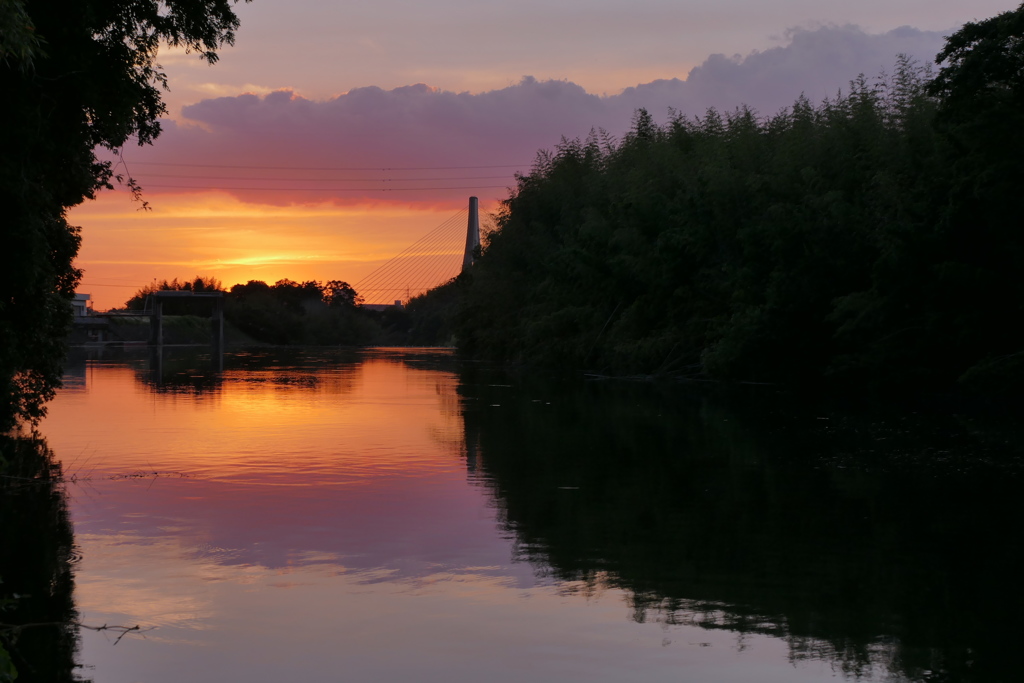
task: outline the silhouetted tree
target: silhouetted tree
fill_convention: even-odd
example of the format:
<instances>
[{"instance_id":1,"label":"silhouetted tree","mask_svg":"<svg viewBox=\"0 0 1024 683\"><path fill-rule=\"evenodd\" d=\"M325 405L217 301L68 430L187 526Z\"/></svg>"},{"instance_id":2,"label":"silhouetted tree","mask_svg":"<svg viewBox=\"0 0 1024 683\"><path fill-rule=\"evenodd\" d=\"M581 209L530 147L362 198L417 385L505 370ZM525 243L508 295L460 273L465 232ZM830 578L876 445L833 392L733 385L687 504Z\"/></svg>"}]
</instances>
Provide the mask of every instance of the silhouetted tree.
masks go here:
<instances>
[{"instance_id":1,"label":"silhouetted tree","mask_svg":"<svg viewBox=\"0 0 1024 683\"><path fill-rule=\"evenodd\" d=\"M353 307L361 304L363 300L351 286L346 282L338 280L330 280L323 286L323 297L325 302L331 307Z\"/></svg>"},{"instance_id":2,"label":"silhouetted tree","mask_svg":"<svg viewBox=\"0 0 1024 683\"><path fill-rule=\"evenodd\" d=\"M210 292L224 291L221 283L217 278L197 276L191 280L179 281L175 277L172 281L164 280L147 285L139 289L124 305L127 310L141 311L152 308L150 300L151 295L158 291L177 291Z\"/></svg>"},{"instance_id":3,"label":"silhouetted tree","mask_svg":"<svg viewBox=\"0 0 1024 683\"><path fill-rule=\"evenodd\" d=\"M238 22L228 0L179 0L167 3L150 0L5 0L0 6L0 88L4 103L0 110L0 197L5 215L0 227L0 400L0 430L19 419L38 420L59 382L64 343L71 320L70 302L81 273L71 264L79 248L79 229L66 223L66 210L90 198L116 178L113 164L96 157L97 147L116 152L133 136L142 144L150 144L160 131L159 116L166 112L159 92L167 80L156 61L160 43L195 51L210 64L216 61L219 46L232 43ZM139 187L128 177L127 184L136 193Z\"/></svg>"},{"instance_id":4,"label":"silhouetted tree","mask_svg":"<svg viewBox=\"0 0 1024 683\"><path fill-rule=\"evenodd\" d=\"M993 384L1012 367L1024 378L1024 335L1010 322L1024 315L1024 234L1018 229L1024 210L1024 113L1024 9L963 27L938 57L949 61L933 83L931 70L901 56L891 76L855 79L845 93L816 105L801 97L790 109L766 118L747 108L690 118L676 114L661 127L642 109L618 145L593 133L586 140L564 140L551 152L541 152L530 174L519 176L462 294L454 331L463 352L492 359L616 373L668 374L793 383L816 383L932 389Z\"/></svg>"},{"instance_id":5,"label":"silhouetted tree","mask_svg":"<svg viewBox=\"0 0 1024 683\"><path fill-rule=\"evenodd\" d=\"M381 329L372 316L358 307L362 297L347 283L340 280L332 280L323 284L316 281L295 282L289 279L282 279L271 285L258 281L234 285L227 296L225 312L227 320L256 340L277 344L355 345L371 343L379 338Z\"/></svg>"}]
</instances>

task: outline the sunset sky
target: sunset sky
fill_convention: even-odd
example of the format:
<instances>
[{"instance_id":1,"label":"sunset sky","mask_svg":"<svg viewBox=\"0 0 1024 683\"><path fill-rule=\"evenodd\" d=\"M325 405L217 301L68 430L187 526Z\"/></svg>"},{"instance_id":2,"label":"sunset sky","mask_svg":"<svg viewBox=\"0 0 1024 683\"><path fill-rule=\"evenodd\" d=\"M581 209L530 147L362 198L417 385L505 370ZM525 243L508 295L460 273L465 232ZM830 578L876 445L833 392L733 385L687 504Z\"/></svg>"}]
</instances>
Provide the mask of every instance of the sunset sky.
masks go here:
<instances>
[{"instance_id":1,"label":"sunset sky","mask_svg":"<svg viewBox=\"0 0 1024 683\"><path fill-rule=\"evenodd\" d=\"M235 46L223 49L220 62L211 68L195 56L167 50L159 58L170 80L164 134L150 148L127 147L120 166L139 181L153 210L141 212L125 190L110 191L70 212L71 222L84 228L78 265L86 270L80 291L92 293L97 310L120 305L139 287L156 279L213 275L228 285L252 279L342 279L353 283L463 208L469 195L479 196L485 209L493 209L514 182L514 172L528 170L538 150L601 127L616 137L627 129L634 109L646 106L659 122L667 120L669 108L690 115L747 103L763 114L774 113L804 92L814 101L833 95L860 72L871 76L890 68L899 52L930 62L947 34L963 23L1013 9L1014 4L992 0L865 0L856 4L834 0L688 0L522 0L518 3L380 0L343 3L256 1L236 6L242 24Z\"/></svg>"}]
</instances>

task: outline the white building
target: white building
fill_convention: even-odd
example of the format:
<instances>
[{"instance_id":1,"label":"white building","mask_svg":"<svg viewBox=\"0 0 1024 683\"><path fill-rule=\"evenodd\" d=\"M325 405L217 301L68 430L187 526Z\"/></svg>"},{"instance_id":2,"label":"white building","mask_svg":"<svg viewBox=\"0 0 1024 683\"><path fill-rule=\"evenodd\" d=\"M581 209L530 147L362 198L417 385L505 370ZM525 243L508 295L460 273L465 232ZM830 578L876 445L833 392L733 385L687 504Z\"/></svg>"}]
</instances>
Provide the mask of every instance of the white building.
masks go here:
<instances>
[{"instance_id":1,"label":"white building","mask_svg":"<svg viewBox=\"0 0 1024 683\"><path fill-rule=\"evenodd\" d=\"M91 295L87 294L76 293L72 302L73 309L75 318L80 318L85 317L91 313L91 305L90 303Z\"/></svg>"}]
</instances>

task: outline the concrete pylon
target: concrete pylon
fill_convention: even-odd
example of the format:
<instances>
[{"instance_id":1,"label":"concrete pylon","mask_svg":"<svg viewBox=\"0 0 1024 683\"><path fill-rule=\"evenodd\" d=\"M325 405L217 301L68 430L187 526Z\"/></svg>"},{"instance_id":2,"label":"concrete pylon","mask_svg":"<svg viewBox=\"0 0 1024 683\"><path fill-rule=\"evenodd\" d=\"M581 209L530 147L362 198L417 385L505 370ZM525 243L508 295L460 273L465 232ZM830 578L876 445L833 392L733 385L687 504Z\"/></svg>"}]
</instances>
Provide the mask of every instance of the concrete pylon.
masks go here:
<instances>
[{"instance_id":1,"label":"concrete pylon","mask_svg":"<svg viewBox=\"0 0 1024 683\"><path fill-rule=\"evenodd\" d=\"M462 269L464 271L473 264L475 251L480 245L480 235L479 220L478 197L469 197L469 212L467 232Z\"/></svg>"}]
</instances>

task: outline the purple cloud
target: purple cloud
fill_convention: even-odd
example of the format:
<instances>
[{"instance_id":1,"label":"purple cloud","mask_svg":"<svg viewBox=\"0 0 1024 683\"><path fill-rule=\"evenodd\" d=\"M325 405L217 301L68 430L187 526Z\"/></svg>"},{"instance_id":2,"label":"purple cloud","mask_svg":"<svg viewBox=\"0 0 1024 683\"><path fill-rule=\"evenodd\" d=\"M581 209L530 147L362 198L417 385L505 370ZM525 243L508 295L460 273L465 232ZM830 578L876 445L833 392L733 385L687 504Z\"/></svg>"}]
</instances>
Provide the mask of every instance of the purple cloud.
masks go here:
<instances>
[{"instance_id":1,"label":"purple cloud","mask_svg":"<svg viewBox=\"0 0 1024 683\"><path fill-rule=\"evenodd\" d=\"M928 63L944 42L940 34L904 27L882 34L869 34L852 25L788 31L786 44L742 57L714 54L690 72L686 80L668 79L639 85L612 96L597 96L568 81L539 81L529 76L509 87L477 94L443 91L420 84L385 90L375 87L359 88L325 101L309 100L287 90L260 96L250 94L204 100L181 110L189 126L167 122L165 132L155 147L131 153L139 165L131 169L149 192L181 192L170 185L266 189L235 191L246 200L271 203L333 199L340 201L373 199L412 201L440 201L469 194L502 198L515 170L527 170L539 149L551 148L563 137L584 137L591 129L602 128L617 137L627 130L635 109L645 107L660 121L666 120L670 109L689 115L701 115L709 106L728 110L745 103L763 114L772 114L789 105L803 92L814 102L834 95L860 73L872 77L892 67L901 52ZM167 179L174 167L190 178ZM346 171L287 170L283 167L306 169L340 168ZM447 168L507 165L501 168ZM452 192L427 188L456 187ZM334 194L327 188L347 188ZM183 166L156 166L156 162Z\"/></svg>"}]
</instances>

